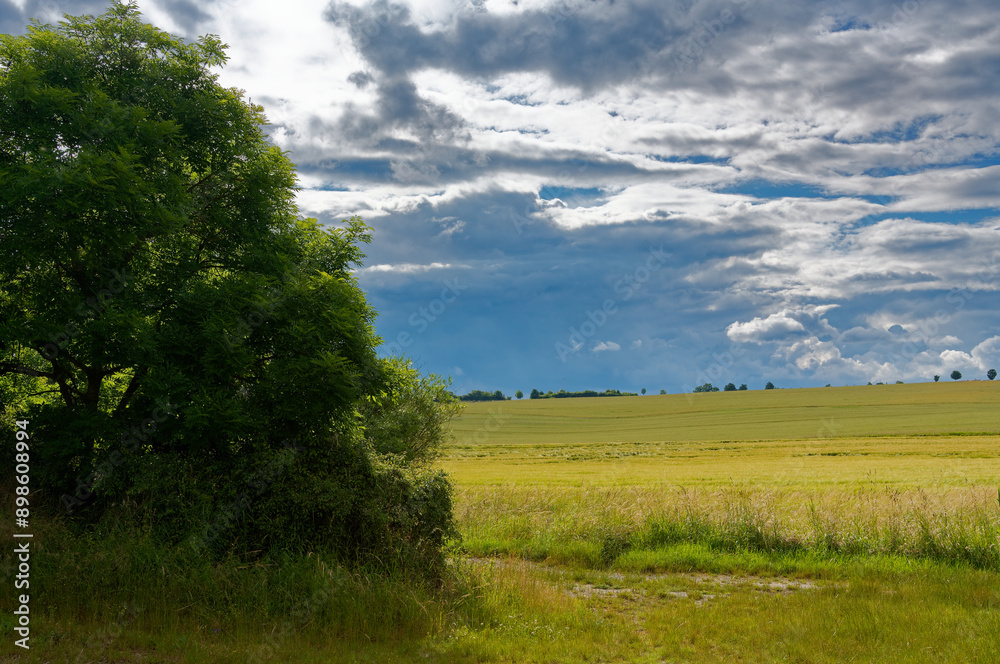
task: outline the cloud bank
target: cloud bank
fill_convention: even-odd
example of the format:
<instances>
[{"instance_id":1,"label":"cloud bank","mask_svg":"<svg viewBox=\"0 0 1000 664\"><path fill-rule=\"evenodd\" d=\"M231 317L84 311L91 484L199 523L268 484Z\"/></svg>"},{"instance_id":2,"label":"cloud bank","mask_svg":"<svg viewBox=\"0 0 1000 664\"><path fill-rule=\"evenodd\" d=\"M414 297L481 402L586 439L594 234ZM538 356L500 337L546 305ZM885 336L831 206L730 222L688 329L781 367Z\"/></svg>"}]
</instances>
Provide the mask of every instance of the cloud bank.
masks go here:
<instances>
[{"instance_id":1,"label":"cloud bank","mask_svg":"<svg viewBox=\"0 0 1000 664\"><path fill-rule=\"evenodd\" d=\"M300 170L302 211L330 223L358 213L376 229L367 264L357 275L379 312L378 331L429 370L456 376L456 389L687 389L706 381L785 386L927 380L956 368L973 378L1000 363L996 331L1000 306L1000 159L996 118L1000 116L1000 5L984 0L882 2L583 0L352 2L302 0L293 5L149 0L139 5L157 24L190 37L213 31L230 44L231 61L221 76L267 109L271 139L288 152ZM448 279L464 288L433 321L412 314L439 298ZM0 4L3 29L21 32L34 3ZM64 2L63 11L100 11L100 3ZM646 263L652 249L669 256L654 270Z\"/></svg>"}]
</instances>

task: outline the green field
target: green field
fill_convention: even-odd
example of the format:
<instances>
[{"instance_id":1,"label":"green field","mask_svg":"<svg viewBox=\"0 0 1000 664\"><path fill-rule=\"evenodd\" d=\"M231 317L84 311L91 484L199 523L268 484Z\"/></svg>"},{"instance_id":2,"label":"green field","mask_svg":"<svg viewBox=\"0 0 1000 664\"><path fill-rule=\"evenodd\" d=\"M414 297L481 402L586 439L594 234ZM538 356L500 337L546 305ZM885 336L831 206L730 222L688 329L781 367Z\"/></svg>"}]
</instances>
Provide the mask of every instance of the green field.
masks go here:
<instances>
[{"instance_id":1,"label":"green field","mask_svg":"<svg viewBox=\"0 0 1000 664\"><path fill-rule=\"evenodd\" d=\"M364 575L314 557L288 565L226 561L192 570L191 561L126 538L119 547L106 533L87 542L64 537L57 522L38 529L40 585L59 585L61 596L74 599L36 615L39 649L14 661L63 662L611 662L996 662L1000 651L1000 383L971 382L470 404L454 424L455 436L438 461L453 477L460 540L453 542L450 569L440 588ZM322 603L307 604L318 590L331 589ZM136 606L137 587L148 604Z\"/></svg>"},{"instance_id":2,"label":"green field","mask_svg":"<svg viewBox=\"0 0 1000 664\"><path fill-rule=\"evenodd\" d=\"M444 450L443 465L461 486L504 484L544 485L723 486L744 483L774 488L854 485L863 482L905 488L996 486L1000 478L1000 384L981 382L731 392L637 397L561 399L475 403L454 423L455 441Z\"/></svg>"},{"instance_id":3,"label":"green field","mask_svg":"<svg viewBox=\"0 0 1000 664\"><path fill-rule=\"evenodd\" d=\"M440 460L458 484L457 510L464 538L460 549L474 559L500 559L533 581L520 592L544 596L539 604L555 622L580 609L618 626L613 635L584 630L554 650L529 650L524 661L990 661L998 655L1000 624L1000 403L1000 383L963 382L633 397L493 402L470 404L454 426L455 437ZM496 652L486 645L471 649L491 661L519 661L496 639Z\"/></svg>"},{"instance_id":4,"label":"green field","mask_svg":"<svg viewBox=\"0 0 1000 664\"><path fill-rule=\"evenodd\" d=\"M567 444L777 440L808 440L825 438L980 433L996 435L1000 432L1000 382L967 381L955 383L934 383L709 393L632 397L553 399L471 403L454 423L455 448L486 442L505 445L562 443Z\"/></svg>"}]
</instances>

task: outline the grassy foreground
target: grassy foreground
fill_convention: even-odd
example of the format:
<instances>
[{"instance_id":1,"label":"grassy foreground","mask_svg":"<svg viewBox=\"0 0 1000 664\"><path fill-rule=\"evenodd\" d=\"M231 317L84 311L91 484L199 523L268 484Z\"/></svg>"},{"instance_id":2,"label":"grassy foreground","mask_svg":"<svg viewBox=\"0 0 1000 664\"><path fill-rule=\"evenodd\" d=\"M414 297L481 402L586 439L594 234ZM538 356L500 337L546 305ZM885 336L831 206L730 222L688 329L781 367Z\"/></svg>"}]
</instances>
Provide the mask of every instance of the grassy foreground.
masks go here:
<instances>
[{"instance_id":1,"label":"grassy foreground","mask_svg":"<svg viewBox=\"0 0 1000 664\"><path fill-rule=\"evenodd\" d=\"M329 560L206 561L159 549L109 528L83 540L70 540L59 520L38 521L32 571L32 651L13 648L11 567L4 568L2 661L24 662L598 662L992 662L1000 659L1000 417L1000 384L964 383L472 404L455 424L456 438L440 460L457 484L456 510L464 540L457 543L447 577L437 586L342 569Z\"/></svg>"},{"instance_id":2,"label":"grassy foreground","mask_svg":"<svg viewBox=\"0 0 1000 664\"><path fill-rule=\"evenodd\" d=\"M699 579L694 614L704 617L733 584L741 588L722 603L736 601L703 624L709 637L657 651L655 644L611 656L609 661L635 661L642 652L653 661L889 661L959 661L965 656L981 662L1000 642L989 630L1000 618L1000 605L994 595L973 609L980 582L996 588L1000 575L1000 384L966 382L615 398L472 404L455 426L456 438L442 462L459 484L458 512L464 538L461 549L472 556L510 556L567 570L600 570L610 591L602 594L618 615L632 614L637 624L663 614L664 604L650 599L649 585ZM966 588L944 605L936 602L942 588ZM950 633L928 626L944 616L957 620ZM686 592L674 589L666 591L671 601ZM679 627L696 618L675 616ZM904 594L909 603L894 604Z\"/></svg>"}]
</instances>

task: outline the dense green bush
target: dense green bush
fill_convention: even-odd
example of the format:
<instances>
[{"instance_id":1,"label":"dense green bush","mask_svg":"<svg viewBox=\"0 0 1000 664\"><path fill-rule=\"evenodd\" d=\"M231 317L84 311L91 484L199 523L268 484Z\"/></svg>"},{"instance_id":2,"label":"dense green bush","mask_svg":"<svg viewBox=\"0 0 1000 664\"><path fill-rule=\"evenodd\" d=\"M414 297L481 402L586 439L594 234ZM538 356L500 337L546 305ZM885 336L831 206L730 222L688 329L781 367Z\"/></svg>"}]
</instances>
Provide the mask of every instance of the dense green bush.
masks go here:
<instances>
[{"instance_id":1,"label":"dense green bush","mask_svg":"<svg viewBox=\"0 0 1000 664\"><path fill-rule=\"evenodd\" d=\"M141 22L135 3L113 5L102 17L69 18L60 27L34 26L26 36L0 36L0 417L30 421L33 505L59 505L83 528L125 514L161 542L215 555L277 549L328 550L343 558L414 562L429 569L439 568L442 542L451 534L451 488L446 478L428 465L455 410L439 378L422 378L404 361L378 358L373 312L353 275L371 231L356 217L333 229L297 215L293 164L263 135L264 111L218 83L212 69L226 62L223 44L211 36L190 45Z\"/></svg>"}]
</instances>

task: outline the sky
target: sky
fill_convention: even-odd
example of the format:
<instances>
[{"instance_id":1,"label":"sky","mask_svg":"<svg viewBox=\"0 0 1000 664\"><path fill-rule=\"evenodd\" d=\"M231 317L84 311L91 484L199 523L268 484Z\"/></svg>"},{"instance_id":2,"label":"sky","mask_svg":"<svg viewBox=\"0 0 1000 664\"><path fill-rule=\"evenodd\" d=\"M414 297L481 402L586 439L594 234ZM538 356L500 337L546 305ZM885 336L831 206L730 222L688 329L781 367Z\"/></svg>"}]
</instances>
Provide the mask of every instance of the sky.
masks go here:
<instances>
[{"instance_id":1,"label":"sky","mask_svg":"<svg viewBox=\"0 0 1000 664\"><path fill-rule=\"evenodd\" d=\"M455 392L607 389L688 392L700 384L796 387L946 380L954 369L976 380L1000 364L1000 6L992 0L817 1L813 0L412 0L407 2L302 0L139 0L145 20L190 40L211 32L230 47L220 80L266 108L269 136L298 166L301 213L331 224L358 214L375 230L358 280L377 312L383 353L406 354L425 372L452 377ZM29 20L105 11L109 1L0 0L0 32L23 34Z\"/></svg>"}]
</instances>

